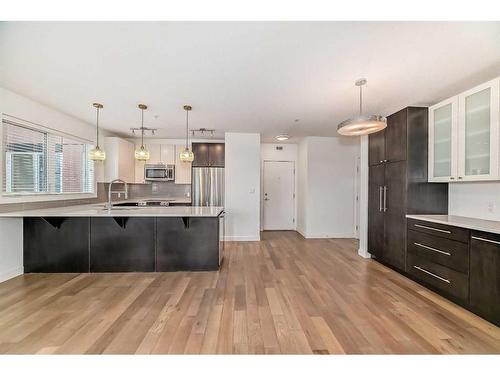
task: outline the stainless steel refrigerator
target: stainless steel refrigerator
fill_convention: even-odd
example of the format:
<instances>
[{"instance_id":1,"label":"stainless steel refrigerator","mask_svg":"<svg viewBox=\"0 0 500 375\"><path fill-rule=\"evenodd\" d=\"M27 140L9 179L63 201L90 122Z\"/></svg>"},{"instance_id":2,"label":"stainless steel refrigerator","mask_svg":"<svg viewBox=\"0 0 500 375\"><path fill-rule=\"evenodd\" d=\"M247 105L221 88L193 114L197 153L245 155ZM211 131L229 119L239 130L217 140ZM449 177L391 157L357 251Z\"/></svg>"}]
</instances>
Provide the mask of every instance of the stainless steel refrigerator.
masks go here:
<instances>
[{"instance_id":1,"label":"stainless steel refrigerator","mask_svg":"<svg viewBox=\"0 0 500 375\"><path fill-rule=\"evenodd\" d=\"M224 167L192 167L192 206L224 206Z\"/></svg>"}]
</instances>

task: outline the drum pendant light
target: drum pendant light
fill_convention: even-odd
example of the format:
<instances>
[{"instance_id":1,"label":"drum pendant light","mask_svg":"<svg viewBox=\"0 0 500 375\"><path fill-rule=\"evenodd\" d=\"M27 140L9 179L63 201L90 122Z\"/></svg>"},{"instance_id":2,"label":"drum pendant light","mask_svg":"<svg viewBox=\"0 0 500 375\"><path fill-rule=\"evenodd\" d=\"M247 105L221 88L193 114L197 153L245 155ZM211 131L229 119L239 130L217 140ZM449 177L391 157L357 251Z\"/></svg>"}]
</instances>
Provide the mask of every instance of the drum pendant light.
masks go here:
<instances>
[{"instance_id":1,"label":"drum pendant light","mask_svg":"<svg viewBox=\"0 0 500 375\"><path fill-rule=\"evenodd\" d=\"M189 113L192 109L191 105L186 105L183 107L186 112L186 142L185 149L181 152L179 156L181 161L186 163L191 162L194 160L194 153L190 150L188 142L189 129L188 126L189 117Z\"/></svg>"},{"instance_id":2,"label":"drum pendant light","mask_svg":"<svg viewBox=\"0 0 500 375\"><path fill-rule=\"evenodd\" d=\"M380 115L362 115L362 86L366 84L367 80L363 78L356 81L355 85L359 87L360 91L359 115L344 121L339 124L337 128L338 133L342 135L349 136L365 135L380 131L387 127L387 119Z\"/></svg>"},{"instance_id":3,"label":"drum pendant light","mask_svg":"<svg viewBox=\"0 0 500 375\"><path fill-rule=\"evenodd\" d=\"M93 103L92 106L97 109L96 110L96 144L95 148L91 149L89 152L89 156L90 160L99 161L103 161L106 159L106 155L105 151L100 148L99 143L99 112L103 107L103 105L99 103Z\"/></svg>"},{"instance_id":4,"label":"drum pendant light","mask_svg":"<svg viewBox=\"0 0 500 375\"><path fill-rule=\"evenodd\" d=\"M143 140L144 140L144 123L143 125L144 112L147 108L147 106L143 104L139 104L138 107L141 111L141 144L140 148L136 149L134 155L136 160L142 161L146 161L150 159L150 155L149 151L145 148Z\"/></svg>"}]
</instances>

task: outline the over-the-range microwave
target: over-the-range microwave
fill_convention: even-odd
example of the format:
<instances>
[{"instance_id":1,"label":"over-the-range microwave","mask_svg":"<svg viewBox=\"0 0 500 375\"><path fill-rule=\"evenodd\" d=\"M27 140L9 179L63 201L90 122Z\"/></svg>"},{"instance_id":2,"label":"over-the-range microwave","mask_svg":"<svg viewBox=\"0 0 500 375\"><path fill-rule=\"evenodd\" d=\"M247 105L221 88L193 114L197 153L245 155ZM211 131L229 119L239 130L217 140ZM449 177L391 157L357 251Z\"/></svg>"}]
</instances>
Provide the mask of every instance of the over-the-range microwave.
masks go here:
<instances>
[{"instance_id":1,"label":"over-the-range microwave","mask_svg":"<svg viewBox=\"0 0 500 375\"><path fill-rule=\"evenodd\" d=\"M145 164L145 181L173 181L175 178L175 165L155 164Z\"/></svg>"}]
</instances>

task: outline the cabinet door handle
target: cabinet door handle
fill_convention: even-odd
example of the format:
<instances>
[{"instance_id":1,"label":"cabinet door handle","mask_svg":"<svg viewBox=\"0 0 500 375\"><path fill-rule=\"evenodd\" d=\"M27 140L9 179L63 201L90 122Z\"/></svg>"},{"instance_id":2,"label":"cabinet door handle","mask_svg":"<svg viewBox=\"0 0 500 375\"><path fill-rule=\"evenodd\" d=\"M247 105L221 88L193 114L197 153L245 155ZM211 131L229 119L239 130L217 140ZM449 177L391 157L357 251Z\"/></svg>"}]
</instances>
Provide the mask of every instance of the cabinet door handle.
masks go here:
<instances>
[{"instance_id":1,"label":"cabinet door handle","mask_svg":"<svg viewBox=\"0 0 500 375\"><path fill-rule=\"evenodd\" d=\"M449 284L451 284L450 280L447 279L439 276L423 268L414 265L413 267L418 270L436 278L440 280Z\"/></svg>"},{"instance_id":2,"label":"cabinet door handle","mask_svg":"<svg viewBox=\"0 0 500 375\"><path fill-rule=\"evenodd\" d=\"M479 237L473 236L470 237L473 239L474 239L487 242L492 243L499 245L500 245L500 242L498 241L496 241L492 240Z\"/></svg>"},{"instance_id":3,"label":"cabinet door handle","mask_svg":"<svg viewBox=\"0 0 500 375\"><path fill-rule=\"evenodd\" d=\"M383 210L382 202L383 198L382 199L383 194L383 190L382 186L379 186L379 212L382 212Z\"/></svg>"},{"instance_id":4,"label":"cabinet door handle","mask_svg":"<svg viewBox=\"0 0 500 375\"><path fill-rule=\"evenodd\" d=\"M416 242L414 242L414 245L430 250L436 252L449 256L451 256L451 253L436 249L432 247L427 246Z\"/></svg>"},{"instance_id":5,"label":"cabinet door handle","mask_svg":"<svg viewBox=\"0 0 500 375\"><path fill-rule=\"evenodd\" d=\"M387 186L384 186L383 189L383 211L386 212L387 210L387 190L388 190Z\"/></svg>"},{"instance_id":6,"label":"cabinet door handle","mask_svg":"<svg viewBox=\"0 0 500 375\"><path fill-rule=\"evenodd\" d=\"M435 231L444 233L451 234L451 231L445 230L440 229L426 226L418 224L414 224L415 227L417 227L421 228Z\"/></svg>"}]
</instances>

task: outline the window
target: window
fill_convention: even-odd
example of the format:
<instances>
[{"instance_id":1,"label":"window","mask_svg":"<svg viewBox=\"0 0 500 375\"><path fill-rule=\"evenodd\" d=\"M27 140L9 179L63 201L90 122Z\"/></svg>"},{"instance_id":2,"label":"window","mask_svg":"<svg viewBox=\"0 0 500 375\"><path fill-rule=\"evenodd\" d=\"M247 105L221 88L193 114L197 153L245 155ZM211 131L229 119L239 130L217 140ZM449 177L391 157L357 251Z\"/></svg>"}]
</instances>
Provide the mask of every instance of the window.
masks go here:
<instances>
[{"instance_id":1,"label":"window","mask_svg":"<svg viewBox=\"0 0 500 375\"><path fill-rule=\"evenodd\" d=\"M3 196L13 195L70 194L95 193L94 175L94 162L88 158L88 152L94 145L79 140L60 135L52 131L38 129L12 122L6 119L2 120L3 132L2 148L3 152Z\"/></svg>"}]
</instances>

